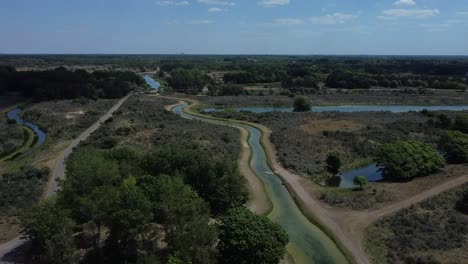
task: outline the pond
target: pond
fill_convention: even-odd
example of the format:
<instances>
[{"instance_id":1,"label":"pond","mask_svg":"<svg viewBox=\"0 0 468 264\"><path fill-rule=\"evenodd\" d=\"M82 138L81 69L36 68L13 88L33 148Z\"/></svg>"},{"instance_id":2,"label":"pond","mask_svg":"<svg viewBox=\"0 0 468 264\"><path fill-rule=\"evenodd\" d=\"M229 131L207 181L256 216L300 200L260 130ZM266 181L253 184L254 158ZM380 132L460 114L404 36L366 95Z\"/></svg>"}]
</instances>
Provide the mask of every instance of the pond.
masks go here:
<instances>
[{"instance_id":1,"label":"pond","mask_svg":"<svg viewBox=\"0 0 468 264\"><path fill-rule=\"evenodd\" d=\"M387 111L397 113L426 110L433 111L463 111L468 110L468 105L448 106L450 105L428 106L421 106L399 105L341 105L339 106L319 106L311 108L311 112L374 112ZM277 111L278 112L293 112L293 108L281 107L276 108L274 107L241 107L237 108L228 108L239 112L244 111L256 113L264 113ZM201 111L204 112L222 112L227 109L221 108L208 108Z\"/></svg>"},{"instance_id":2,"label":"pond","mask_svg":"<svg viewBox=\"0 0 468 264\"><path fill-rule=\"evenodd\" d=\"M161 86L159 82L155 80L149 75L144 75L143 77L148 85L152 88L150 89L159 90L160 86Z\"/></svg>"},{"instance_id":3,"label":"pond","mask_svg":"<svg viewBox=\"0 0 468 264\"><path fill-rule=\"evenodd\" d=\"M339 187L342 188L352 188L356 187L356 186L353 181L356 176L362 176L366 177L369 182L375 182L379 181L383 179L383 175L381 169L376 162L369 165L354 169L347 172L341 173L339 175L341 179L341 181Z\"/></svg>"},{"instance_id":4,"label":"pond","mask_svg":"<svg viewBox=\"0 0 468 264\"><path fill-rule=\"evenodd\" d=\"M34 145L26 152L21 154L20 156L24 156L32 152L38 148L42 145L43 145L46 139L46 135L37 125L23 119L20 115L20 114L22 110L19 108L15 108L17 109L12 110L7 113L7 118L15 120L18 125L25 126L33 130L37 138L33 141Z\"/></svg>"}]
</instances>

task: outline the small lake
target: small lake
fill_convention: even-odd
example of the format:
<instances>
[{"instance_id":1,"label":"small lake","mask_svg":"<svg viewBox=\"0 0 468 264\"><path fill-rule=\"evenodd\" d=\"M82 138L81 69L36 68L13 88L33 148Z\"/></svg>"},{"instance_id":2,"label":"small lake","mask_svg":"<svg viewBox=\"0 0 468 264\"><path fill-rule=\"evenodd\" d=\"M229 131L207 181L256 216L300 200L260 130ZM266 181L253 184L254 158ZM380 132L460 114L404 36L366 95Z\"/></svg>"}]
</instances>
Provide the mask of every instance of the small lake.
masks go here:
<instances>
[{"instance_id":1,"label":"small lake","mask_svg":"<svg viewBox=\"0 0 468 264\"><path fill-rule=\"evenodd\" d=\"M149 75L144 75L143 77L148 85L153 89L158 90L159 90L160 86L161 86L160 83L155 80Z\"/></svg>"},{"instance_id":2,"label":"small lake","mask_svg":"<svg viewBox=\"0 0 468 264\"><path fill-rule=\"evenodd\" d=\"M421 111L425 109L431 111L463 111L468 110L468 105L450 106L445 105L435 106L421 106L399 105L342 105L338 106L319 106L311 108L311 112L377 112L386 111L396 113L400 113L414 111ZM243 111L257 113L264 113L277 111L278 112L293 112L293 107L277 107L279 108L271 107L240 107L238 108L227 108L227 109L236 111L240 112ZM222 112L226 110L226 108L208 108L201 111L204 112Z\"/></svg>"},{"instance_id":3,"label":"small lake","mask_svg":"<svg viewBox=\"0 0 468 264\"><path fill-rule=\"evenodd\" d=\"M36 135L38 140L34 140L34 146L26 152L20 155L23 156L30 153L38 148L42 145L43 145L46 139L46 135L37 125L23 119L20 115L20 114L22 110L18 108L15 109L7 113L7 118L15 120L18 125L25 126L32 129Z\"/></svg>"},{"instance_id":4,"label":"small lake","mask_svg":"<svg viewBox=\"0 0 468 264\"><path fill-rule=\"evenodd\" d=\"M338 175L341 177L341 181L339 187L342 188L351 188L356 187L356 186L353 181L356 176L363 176L367 178L369 182L375 182L379 181L383 179L382 171L380 171L380 167L376 164L378 163L374 163L367 166L354 169L347 172L341 173Z\"/></svg>"}]
</instances>

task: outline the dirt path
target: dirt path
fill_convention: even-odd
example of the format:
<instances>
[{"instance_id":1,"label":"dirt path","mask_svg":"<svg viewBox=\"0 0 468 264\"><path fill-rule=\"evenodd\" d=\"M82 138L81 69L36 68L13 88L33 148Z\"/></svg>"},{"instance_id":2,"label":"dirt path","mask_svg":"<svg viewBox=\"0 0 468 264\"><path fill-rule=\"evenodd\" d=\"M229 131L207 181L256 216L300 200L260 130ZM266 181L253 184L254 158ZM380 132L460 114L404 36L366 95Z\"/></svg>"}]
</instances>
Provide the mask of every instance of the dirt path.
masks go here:
<instances>
[{"instance_id":1,"label":"dirt path","mask_svg":"<svg viewBox=\"0 0 468 264\"><path fill-rule=\"evenodd\" d=\"M86 140L89 136L101 126L101 124L111 117L114 112L121 107L121 105L132 95L130 94L120 100L106 113L102 116L92 125L87 129L78 137L72 141L66 149L65 148L55 160L54 158L55 164L51 172L51 176L48 181L45 189L43 193L42 198L46 198L50 197L55 194L58 190L58 186L57 179L63 179L65 175L65 161L68 156L72 153L74 148L82 141ZM2 260L6 254L25 243L25 240L21 239L19 236L9 241L1 244L0 245L0 264L7 263Z\"/></svg>"},{"instance_id":2,"label":"dirt path","mask_svg":"<svg viewBox=\"0 0 468 264\"><path fill-rule=\"evenodd\" d=\"M268 160L271 167L283 180L305 215L315 223L317 223L337 244L345 253L353 259L354 263L365 264L370 264L371 262L366 253L364 247L364 236L366 228L375 221L383 217L442 193L462 185L468 182L468 175L463 175L415 195L405 200L396 202L379 209L367 211L355 211L332 208L319 201L310 191L312 183L299 176L285 169L279 162L276 157L276 151L270 140L271 130L267 127L262 125L240 121L239 123L247 124L253 126L262 131L262 143L267 154ZM182 99L194 103L186 110L191 114L195 114L190 108L195 107L199 101ZM196 115L205 116L195 112Z\"/></svg>"}]
</instances>

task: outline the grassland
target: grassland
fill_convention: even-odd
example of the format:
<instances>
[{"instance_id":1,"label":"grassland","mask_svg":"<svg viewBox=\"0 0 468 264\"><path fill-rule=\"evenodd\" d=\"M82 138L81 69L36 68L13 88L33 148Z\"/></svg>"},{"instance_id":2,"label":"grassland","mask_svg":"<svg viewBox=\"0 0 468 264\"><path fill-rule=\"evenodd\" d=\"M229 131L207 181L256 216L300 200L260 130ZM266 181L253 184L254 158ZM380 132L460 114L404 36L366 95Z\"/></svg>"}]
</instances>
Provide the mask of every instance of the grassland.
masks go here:
<instances>
[{"instance_id":1,"label":"grassland","mask_svg":"<svg viewBox=\"0 0 468 264\"><path fill-rule=\"evenodd\" d=\"M455 207L456 203L462 199L463 193L467 190L468 185L445 193L401 211L391 216L384 218L368 228L366 236L367 249L375 263L383 264L386 263L428 263L434 264L441 263L466 263L466 252L468 252L468 216L456 210Z\"/></svg>"}]
</instances>

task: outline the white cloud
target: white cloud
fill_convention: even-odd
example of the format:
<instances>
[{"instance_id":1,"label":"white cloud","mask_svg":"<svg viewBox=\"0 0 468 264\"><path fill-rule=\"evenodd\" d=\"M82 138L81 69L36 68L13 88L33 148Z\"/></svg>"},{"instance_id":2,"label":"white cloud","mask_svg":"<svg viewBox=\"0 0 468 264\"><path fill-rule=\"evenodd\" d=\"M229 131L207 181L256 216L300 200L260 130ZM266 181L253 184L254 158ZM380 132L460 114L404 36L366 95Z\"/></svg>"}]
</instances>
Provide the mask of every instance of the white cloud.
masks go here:
<instances>
[{"instance_id":1,"label":"white cloud","mask_svg":"<svg viewBox=\"0 0 468 264\"><path fill-rule=\"evenodd\" d=\"M223 10L221 8L213 7L211 8L209 8L208 11L211 12L220 12Z\"/></svg>"},{"instance_id":2,"label":"white cloud","mask_svg":"<svg viewBox=\"0 0 468 264\"><path fill-rule=\"evenodd\" d=\"M310 20L313 24L328 25L342 24L355 20L358 16L351 14L337 13L333 13L335 14L330 14L323 16L312 17Z\"/></svg>"},{"instance_id":3,"label":"white cloud","mask_svg":"<svg viewBox=\"0 0 468 264\"><path fill-rule=\"evenodd\" d=\"M300 25L305 24L305 21L301 19L291 18L278 18L273 21L273 24L278 25Z\"/></svg>"},{"instance_id":4,"label":"white cloud","mask_svg":"<svg viewBox=\"0 0 468 264\"><path fill-rule=\"evenodd\" d=\"M388 9L390 10L385 10L383 11L381 16L378 16L378 18L383 19L388 19L388 20L400 18L426 18L438 15L441 12L437 9L432 9L434 10L428 9Z\"/></svg>"},{"instance_id":5,"label":"white cloud","mask_svg":"<svg viewBox=\"0 0 468 264\"><path fill-rule=\"evenodd\" d=\"M457 14L455 15L460 16L467 16L468 18L468 11L460 11L455 13Z\"/></svg>"},{"instance_id":6,"label":"white cloud","mask_svg":"<svg viewBox=\"0 0 468 264\"><path fill-rule=\"evenodd\" d=\"M413 0L399 0L395 2L392 4L399 6L411 6L416 5L416 2Z\"/></svg>"},{"instance_id":7,"label":"white cloud","mask_svg":"<svg viewBox=\"0 0 468 264\"><path fill-rule=\"evenodd\" d=\"M159 1L155 2L159 5L166 6L187 6L191 4L187 1L183 1L169 0L165 0L163 1Z\"/></svg>"},{"instance_id":8,"label":"white cloud","mask_svg":"<svg viewBox=\"0 0 468 264\"><path fill-rule=\"evenodd\" d=\"M272 7L288 5L290 4L290 0L263 0L259 2L259 4L265 7Z\"/></svg>"},{"instance_id":9,"label":"white cloud","mask_svg":"<svg viewBox=\"0 0 468 264\"><path fill-rule=\"evenodd\" d=\"M227 1L213 0L197 0L198 3L209 5L213 5L230 6L235 6L235 4L236 3Z\"/></svg>"}]
</instances>

